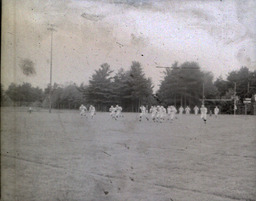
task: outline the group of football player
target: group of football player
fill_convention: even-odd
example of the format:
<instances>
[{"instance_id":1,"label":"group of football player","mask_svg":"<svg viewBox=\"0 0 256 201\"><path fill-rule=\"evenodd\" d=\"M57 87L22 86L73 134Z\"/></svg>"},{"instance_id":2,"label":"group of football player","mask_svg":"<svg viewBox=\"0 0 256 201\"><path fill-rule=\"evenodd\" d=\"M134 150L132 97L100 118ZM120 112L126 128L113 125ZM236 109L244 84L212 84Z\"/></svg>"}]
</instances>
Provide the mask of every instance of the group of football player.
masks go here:
<instances>
[{"instance_id":1,"label":"group of football player","mask_svg":"<svg viewBox=\"0 0 256 201\"><path fill-rule=\"evenodd\" d=\"M158 105L156 106L152 106L148 111L147 109L144 105L140 105L140 110L139 121L141 121L145 118L148 122L150 119L154 122L160 122L160 123L168 121L174 121L174 119L178 119L177 113L180 116L184 114L184 110L186 115L190 115L191 111L190 107L188 106L184 109L181 105L177 111L176 107L173 105L169 106L166 108L163 106ZM109 109L110 115L112 119L117 120L122 117L124 117L122 113L122 107L118 105L114 106L112 105ZM92 120L94 116L96 111L94 106L90 105L89 110L83 105L81 105L79 109L80 110L80 114L81 116L85 116L87 118L87 113L88 111ZM197 105L193 109L195 115L198 115L200 110L200 112L202 121L203 120L206 124L208 111L207 109L203 104L200 109ZM216 106L214 109L214 113L215 117L217 117L219 113L219 108Z\"/></svg>"}]
</instances>

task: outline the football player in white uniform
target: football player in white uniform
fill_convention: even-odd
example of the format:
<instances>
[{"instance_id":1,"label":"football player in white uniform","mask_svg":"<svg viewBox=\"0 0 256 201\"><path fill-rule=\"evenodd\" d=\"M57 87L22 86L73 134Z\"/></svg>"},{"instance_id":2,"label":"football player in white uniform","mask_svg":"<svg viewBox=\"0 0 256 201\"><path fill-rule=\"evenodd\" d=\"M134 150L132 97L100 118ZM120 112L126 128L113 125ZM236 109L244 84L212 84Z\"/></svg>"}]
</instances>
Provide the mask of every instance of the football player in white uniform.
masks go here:
<instances>
[{"instance_id":1,"label":"football player in white uniform","mask_svg":"<svg viewBox=\"0 0 256 201\"><path fill-rule=\"evenodd\" d=\"M186 115L190 114L191 109L190 108L188 105L185 109Z\"/></svg>"},{"instance_id":2,"label":"football player in white uniform","mask_svg":"<svg viewBox=\"0 0 256 201\"><path fill-rule=\"evenodd\" d=\"M109 107L110 116L113 118L115 118L115 113L116 109L115 106L114 108L112 104L110 108Z\"/></svg>"},{"instance_id":3,"label":"football player in white uniform","mask_svg":"<svg viewBox=\"0 0 256 201\"><path fill-rule=\"evenodd\" d=\"M193 109L194 110L194 114L197 115L198 115L199 109L196 105Z\"/></svg>"},{"instance_id":4,"label":"football player in white uniform","mask_svg":"<svg viewBox=\"0 0 256 201\"><path fill-rule=\"evenodd\" d=\"M87 109L83 104L79 107L80 113L80 115L83 116L87 117L86 114Z\"/></svg>"},{"instance_id":5,"label":"football player in white uniform","mask_svg":"<svg viewBox=\"0 0 256 201\"><path fill-rule=\"evenodd\" d=\"M219 108L216 106L214 109L214 112L216 119L219 113Z\"/></svg>"},{"instance_id":6,"label":"football player in white uniform","mask_svg":"<svg viewBox=\"0 0 256 201\"><path fill-rule=\"evenodd\" d=\"M207 109L203 104L200 109L201 115L201 120L202 118L205 123L206 125L207 117Z\"/></svg>"},{"instance_id":7,"label":"football player in white uniform","mask_svg":"<svg viewBox=\"0 0 256 201\"><path fill-rule=\"evenodd\" d=\"M91 118L92 119L93 119L95 114L96 110L94 106L90 105L89 110Z\"/></svg>"},{"instance_id":8,"label":"football player in white uniform","mask_svg":"<svg viewBox=\"0 0 256 201\"><path fill-rule=\"evenodd\" d=\"M139 121L142 121L143 116L144 117L148 120L149 120L147 116L146 115L146 107L142 105L143 106L140 106L141 113L140 114Z\"/></svg>"},{"instance_id":9,"label":"football player in white uniform","mask_svg":"<svg viewBox=\"0 0 256 201\"><path fill-rule=\"evenodd\" d=\"M117 119L122 116L121 111L122 113L122 107L118 105L116 105L116 113L115 118Z\"/></svg>"},{"instance_id":10,"label":"football player in white uniform","mask_svg":"<svg viewBox=\"0 0 256 201\"><path fill-rule=\"evenodd\" d=\"M170 106L170 117L172 122L173 120L174 119L177 112L177 108L176 110L175 106Z\"/></svg>"},{"instance_id":11,"label":"football player in white uniform","mask_svg":"<svg viewBox=\"0 0 256 201\"><path fill-rule=\"evenodd\" d=\"M181 105L179 109L179 114L182 115L184 111L184 109Z\"/></svg>"}]
</instances>

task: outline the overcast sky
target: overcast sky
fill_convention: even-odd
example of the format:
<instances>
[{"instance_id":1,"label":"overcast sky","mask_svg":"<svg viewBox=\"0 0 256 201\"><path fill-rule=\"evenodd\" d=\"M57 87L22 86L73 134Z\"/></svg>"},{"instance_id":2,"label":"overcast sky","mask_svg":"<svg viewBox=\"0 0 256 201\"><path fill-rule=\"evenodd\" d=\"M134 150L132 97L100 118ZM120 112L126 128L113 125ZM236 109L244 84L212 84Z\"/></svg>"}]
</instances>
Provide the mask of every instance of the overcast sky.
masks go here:
<instances>
[{"instance_id":1,"label":"overcast sky","mask_svg":"<svg viewBox=\"0 0 256 201\"><path fill-rule=\"evenodd\" d=\"M53 34L53 81L62 84L69 82L82 83L87 84L95 69L99 68L101 64L107 62L115 72L120 68L128 69L132 61L139 61L142 65L147 76L152 78L156 90L162 77L161 70L156 68L157 65L164 66L170 66L177 60L180 64L186 61L197 61L203 70L214 72L215 78L221 75L225 78L228 72L238 69L242 66L246 66L252 70L256 70L256 20L255 16L256 0L224 0L220 1L214 0L203 1L195 0L180 1L176 0L93 0L3 0L3 9L1 79L5 88L12 82L20 83L29 81L33 86L46 87L49 82L50 56L50 37L49 24L54 24L56 30ZM22 59L31 59L35 64L36 75L27 77L23 75L19 65Z\"/></svg>"}]
</instances>

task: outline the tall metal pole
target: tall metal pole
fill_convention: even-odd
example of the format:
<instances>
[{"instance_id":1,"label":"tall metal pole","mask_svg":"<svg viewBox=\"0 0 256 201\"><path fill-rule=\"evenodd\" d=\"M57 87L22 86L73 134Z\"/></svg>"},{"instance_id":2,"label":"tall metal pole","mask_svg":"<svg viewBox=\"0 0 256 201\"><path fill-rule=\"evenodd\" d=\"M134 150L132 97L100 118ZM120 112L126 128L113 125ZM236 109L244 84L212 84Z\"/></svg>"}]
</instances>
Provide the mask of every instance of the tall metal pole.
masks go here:
<instances>
[{"instance_id":1,"label":"tall metal pole","mask_svg":"<svg viewBox=\"0 0 256 201\"><path fill-rule=\"evenodd\" d=\"M49 28L47 29L51 31L51 45L50 49L51 47L50 52L50 85L49 100L49 113L51 113L52 105L52 62L53 58L52 54L53 50L53 31L54 31L56 30L52 27L55 26L51 24Z\"/></svg>"},{"instance_id":2,"label":"tall metal pole","mask_svg":"<svg viewBox=\"0 0 256 201\"><path fill-rule=\"evenodd\" d=\"M52 98L52 51L53 37L53 30L51 30L51 45L50 60L50 86L49 101L49 113L51 113L52 105L51 96Z\"/></svg>"},{"instance_id":3,"label":"tall metal pole","mask_svg":"<svg viewBox=\"0 0 256 201\"><path fill-rule=\"evenodd\" d=\"M204 94L205 88L204 90L205 86L204 88L204 83L203 81L203 85L202 98L202 105L204 105L205 100L204 102L205 99L205 95Z\"/></svg>"},{"instance_id":4,"label":"tall metal pole","mask_svg":"<svg viewBox=\"0 0 256 201\"><path fill-rule=\"evenodd\" d=\"M234 84L234 117L236 113L236 81Z\"/></svg>"}]
</instances>

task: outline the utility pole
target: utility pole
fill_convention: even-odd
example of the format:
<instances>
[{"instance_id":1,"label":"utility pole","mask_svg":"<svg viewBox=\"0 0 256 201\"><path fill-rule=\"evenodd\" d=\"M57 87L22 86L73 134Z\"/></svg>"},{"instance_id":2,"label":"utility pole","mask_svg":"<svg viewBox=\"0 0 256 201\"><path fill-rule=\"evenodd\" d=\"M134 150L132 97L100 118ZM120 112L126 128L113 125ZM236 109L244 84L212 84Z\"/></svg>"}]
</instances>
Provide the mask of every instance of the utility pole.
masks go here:
<instances>
[{"instance_id":1,"label":"utility pole","mask_svg":"<svg viewBox=\"0 0 256 201\"><path fill-rule=\"evenodd\" d=\"M49 113L51 113L52 105L52 58L53 42L53 31L57 31L52 27L55 25L52 25L47 29L51 31L51 40L50 55L50 84L49 99Z\"/></svg>"},{"instance_id":2,"label":"utility pole","mask_svg":"<svg viewBox=\"0 0 256 201\"><path fill-rule=\"evenodd\" d=\"M235 117L237 107L236 106L236 81L234 84L234 115Z\"/></svg>"},{"instance_id":3,"label":"utility pole","mask_svg":"<svg viewBox=\"0 0 256 201\"><path fill-rule=\"evenodd\" d=\"M203 85L202 98L202 104L203 106L205 101L204 88L204 83L203 81Z\"/></svg>"}]
</instances>

